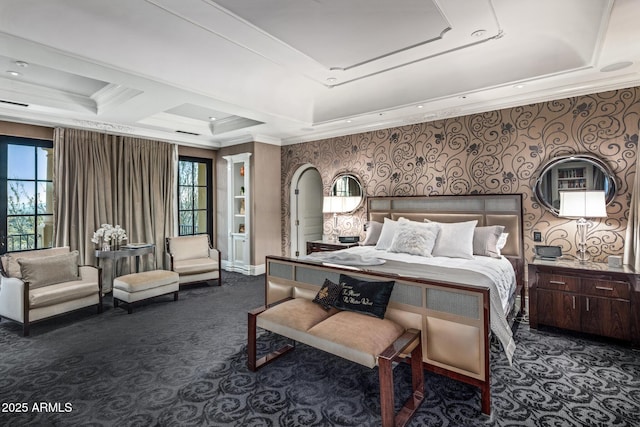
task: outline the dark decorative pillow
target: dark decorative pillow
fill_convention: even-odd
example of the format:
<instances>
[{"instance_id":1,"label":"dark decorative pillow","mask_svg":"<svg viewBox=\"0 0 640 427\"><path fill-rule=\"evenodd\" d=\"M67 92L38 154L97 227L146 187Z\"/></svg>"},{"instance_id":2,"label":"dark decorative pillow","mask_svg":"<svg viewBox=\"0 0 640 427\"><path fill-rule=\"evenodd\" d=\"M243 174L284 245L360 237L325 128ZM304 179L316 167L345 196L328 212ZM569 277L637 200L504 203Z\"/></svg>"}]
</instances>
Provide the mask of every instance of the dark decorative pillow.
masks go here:
<instances>
[{"instance_id":1,"label":"dark decorative pillow","mask_svg":"<svg viewBox=\"0 0 640 427\"><path fill-rule=\"evenodd\" d=\"M333 282L326 278L323 285L314 298L313 302L318 304L326 310L330 310L334 305L341 294L342 286Z\"/></svg>"},{"instance_id":2,"label":"dark decorative pillow","mask_svg":"<svg viewBox=\"0 0 640 427\"><path fill-rule=\"evenodd\" d=\"M339 309L356 312L373 316L383 319L395 283L394 281L378 282L360 280L347 275L341 274L340 277L341 293L334 306Z\"/></svg>"}]
</instances>

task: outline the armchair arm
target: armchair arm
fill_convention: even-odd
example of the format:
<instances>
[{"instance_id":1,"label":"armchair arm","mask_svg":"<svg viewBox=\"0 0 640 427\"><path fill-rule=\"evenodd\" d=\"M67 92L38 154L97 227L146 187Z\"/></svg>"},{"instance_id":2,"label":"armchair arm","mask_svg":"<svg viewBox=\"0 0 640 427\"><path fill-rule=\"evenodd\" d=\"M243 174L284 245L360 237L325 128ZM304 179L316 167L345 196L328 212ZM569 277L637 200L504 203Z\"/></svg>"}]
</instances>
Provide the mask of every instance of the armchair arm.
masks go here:
<instances>
[{"instance_id":1,"label":"armchair arm","mask_svg":"<svg viewBox=\"0 0 640 427\"><path fill-rule=\"evenodd\" d=\"M24 312L23 312L25 293L25 284L22 280L15 278L11 278L1 277L0 282L0 316L6 317L20 322L24 322Z\"/></svg>"},{"instance_id":2,"label":"armchair arm","mask_svg":"<svg viewBox=\"0 0 640 427\"><path fill-rule=\"evenodd\" d=\"M89 265L80 265L79 268L79 274L83 281L89 281L93 282L94 281L98 283L100 296L102 293L103 288L102 277L102 269L103 268Z\"/></svg>"},{"instance_id":3,"label":"armchair arm","mask_svg":"<svg viewBox=\"0 0 640 427\"><path fill-rule=\"evenodd\" d=\"M209 257L213 259L219 259L221 255L221 251L215 248L213 248L209 247L208 252L209 250Z\"/></svg>"}]
</instances>

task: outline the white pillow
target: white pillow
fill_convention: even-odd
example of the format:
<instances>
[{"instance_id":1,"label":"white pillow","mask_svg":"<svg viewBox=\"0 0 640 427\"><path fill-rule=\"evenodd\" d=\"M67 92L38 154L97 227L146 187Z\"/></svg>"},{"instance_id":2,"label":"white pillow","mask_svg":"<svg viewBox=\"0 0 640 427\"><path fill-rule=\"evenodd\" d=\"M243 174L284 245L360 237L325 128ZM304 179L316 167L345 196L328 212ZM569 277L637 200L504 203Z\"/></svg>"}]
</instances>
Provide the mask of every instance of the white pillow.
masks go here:
<instances>
[{"instance_id":1,"label":"white pillow","mask_svg":"<svg viewBox=\"0 0 640 427\"><path fill-rule=\"evenodd\" d=\"M440 228L438 224L434 223L424 224L411 221L399 222L390 247L388 252L403 253L428 257L432 257L431 253L438 235Z\"/></svg>"},{"instance_id":2,"label":"white pillow","mask_svg":"<svg viewBox=\"0 0 640 427\"><path fill-rule=\"evenodd\" d=\"M473 238L477 220L453 223L440 223L441 229L432 252L432 256L439 256L456 258L473 259Z\"/></svg>"},{"instance_id":3,"label":"white pillow","mask_svg":"<svg viewBox=\"0 0 640 427\"><path fill-rule=\"evenodd\" d=\"M502 233L498 240L496 244L497 254L498 252L498 257L501 257L501 250L505 247L509 233Z\"/></svg>"},{"instance_id":4,"label":"white pillow","mask_svg":"<svg viewBox=\"0 0 640 427\"><path fill-rule=\"evenodd\" d=\"M375 248L379 250L386 250L390 247L398 225L397 221L392 220L388 218L384 218L384 221L381 232L376 244Z\"/></svg>"},{"instance_id":5,"label":"white pillow","mask_svg":"<svg viewBox=\"0 0 640 427\"><path fill-rule=\"evenodd\" d=\"M364 240L359 244L363 245L375 245L379 239L382 230L383 224L379 222L373 221L369 221L367 224L366 235Z\"/></svg>"}]
</instances>

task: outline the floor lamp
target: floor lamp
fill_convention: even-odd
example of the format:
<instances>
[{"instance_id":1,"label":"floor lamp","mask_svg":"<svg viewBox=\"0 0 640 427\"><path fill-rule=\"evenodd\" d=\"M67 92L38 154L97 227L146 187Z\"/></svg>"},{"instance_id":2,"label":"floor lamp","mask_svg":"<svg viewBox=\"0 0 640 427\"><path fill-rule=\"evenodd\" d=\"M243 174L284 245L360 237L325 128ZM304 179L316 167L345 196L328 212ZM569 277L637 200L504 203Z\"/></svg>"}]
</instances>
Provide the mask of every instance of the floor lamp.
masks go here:
<instances>
[{"instance_id":1,"label":"floor lamp","mask_svg":"<svg viewBox=\"0 0 640 427\"><path fill-rule=\"evenodd\" d=\"M577 257L579 262L583 263L587 262L589 258L586 239L587 229L588 223L586 218L599 218L607 216L606 211L605 195L604 191L560 191L560 202L559 217L577 218L577 236L578 246Z\"/></svg>"}]
</instances>

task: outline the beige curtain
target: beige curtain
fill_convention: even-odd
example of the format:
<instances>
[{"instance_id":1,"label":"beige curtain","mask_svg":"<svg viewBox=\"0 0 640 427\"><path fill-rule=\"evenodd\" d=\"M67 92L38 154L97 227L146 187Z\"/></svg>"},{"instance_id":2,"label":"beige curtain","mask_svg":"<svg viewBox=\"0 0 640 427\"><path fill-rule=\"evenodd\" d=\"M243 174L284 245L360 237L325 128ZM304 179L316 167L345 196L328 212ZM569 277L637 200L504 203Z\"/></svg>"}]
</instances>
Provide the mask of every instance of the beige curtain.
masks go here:
<instances>
[{"instance_id":1,"label":"beige curtain","mask_svg":"<svg viewBox=\"0 0 640 427\"><path fill-rule=\"evenodd\" d=\"M147 263L146 268L163 267L164 238L173 235L174 223L174 189L177 161L177 146L163 142L103 134L89 131L70 129L56 129L54 136L54 190L55 246L68 246L79 251L81 260L86 264L96 265L94 253L95 245L90 241L94 231L103 223L119 224L126 230L131 243L146 242L156 244L156 260L144 256Z\"/></svg>"},{"instance_id":2,"label":"beige curtain","mask_svg":"<svg viewBox=\"0 0 640 427\"><path fill-rule=\"evenodd\" d=\"M636 169L632 191L632 195L630 203L630 207L625 239L623 263L634 267L635 271L640 271L640 170L638 166L640 163L640 147L637 147Z\"/></svg>"}]
</instances>

